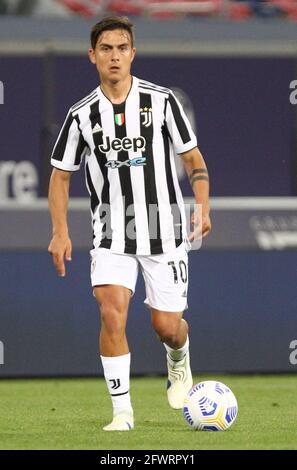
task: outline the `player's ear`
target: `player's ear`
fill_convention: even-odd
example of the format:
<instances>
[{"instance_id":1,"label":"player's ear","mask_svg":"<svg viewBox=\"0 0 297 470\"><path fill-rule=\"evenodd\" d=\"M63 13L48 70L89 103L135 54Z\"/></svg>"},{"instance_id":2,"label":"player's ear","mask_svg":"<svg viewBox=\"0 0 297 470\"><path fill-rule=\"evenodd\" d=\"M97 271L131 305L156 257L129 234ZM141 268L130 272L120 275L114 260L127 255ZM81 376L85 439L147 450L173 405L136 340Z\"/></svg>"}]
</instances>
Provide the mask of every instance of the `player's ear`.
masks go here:
<instances>
[{"instance_id":1,"label":"player's ear","mask_svg":"<svg viewBox=\"0 0 297 470\"><path fill-rule=\"evenodd\" d=\"M133 61L136 53L136 49L134 46L132 49L132 53L131 64Z\"/></svg>"},{"instance_id":2,"label":"player's ear","mask_svg":"<svg viewBox=\"0 0 297 470\"><path fill-rule=\"evenodd\" d=\"M91 63L96 64L95 52L91 47L88 51L89 61L90 59Z\"/></svg>"}]
</instances>

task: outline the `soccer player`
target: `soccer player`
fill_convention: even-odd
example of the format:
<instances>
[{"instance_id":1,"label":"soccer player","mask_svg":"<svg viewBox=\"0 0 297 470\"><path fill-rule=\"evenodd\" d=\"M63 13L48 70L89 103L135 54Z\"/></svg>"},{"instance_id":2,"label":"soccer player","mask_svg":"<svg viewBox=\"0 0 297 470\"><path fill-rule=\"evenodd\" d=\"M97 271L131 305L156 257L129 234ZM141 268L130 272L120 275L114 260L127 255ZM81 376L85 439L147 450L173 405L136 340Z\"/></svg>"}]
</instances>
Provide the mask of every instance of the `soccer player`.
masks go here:
<instances>
[{"instance_id":1,"label":"soccer player","mask_svg":"<svg viewBox=\"0 0 297 470\"><path fill-rule=\"evenodd\" d=\"M197 211L192 218L192 224L202 226L202 236L207 235L211 227L209 215L209 186L207 169L203 158L197 147L196 138L181 106L171 90L131 76L131 65L135 55L133 26L126 17L107 17L93 26L91 33L90 61L96 66L101 84L87 96L70 108L52 153L51 162L53 166L49 190L49 204L53 227L53 236L48 248L59 276L66 276L65 260L70 261L72 248L67 225L67 211L71 173L79 169L84 156L86 183L90 195L93 227L93 248L91 252L91 278L93 289L101 314L101 326L99 345L104 374L113 407L113 420L102 429L109 431L122 431L134 429L133 409L130 398L130 354L125 331L130 299L134 292L139 268L143 274L146 290L145 302L150 310L152 325L167 351L168 377L168 400L171 408L182 409L184 397L192 385L189 355L188 323L183 319L183 312L187 305L188 265L188 246L195 237L195 230L187 237L184 204L178 183L174 161L175 153L181 156L190 179L197 204L202 205L202 216L199 223Z\"/></svg>"}]
</instances>

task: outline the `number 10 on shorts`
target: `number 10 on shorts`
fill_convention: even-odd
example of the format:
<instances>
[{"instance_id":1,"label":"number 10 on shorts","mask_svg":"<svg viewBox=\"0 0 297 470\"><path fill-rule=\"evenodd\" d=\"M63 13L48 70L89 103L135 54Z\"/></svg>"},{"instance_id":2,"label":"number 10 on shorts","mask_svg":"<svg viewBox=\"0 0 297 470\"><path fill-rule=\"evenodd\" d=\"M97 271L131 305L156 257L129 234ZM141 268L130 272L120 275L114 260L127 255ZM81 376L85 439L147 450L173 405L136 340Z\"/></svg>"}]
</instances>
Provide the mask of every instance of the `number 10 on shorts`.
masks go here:
<instances>
[{"instance_id":1,"label":"number 10 on shorts","mask_svg":"<svg viewBox=\"0 0 297 470\"><path fill-rule=\"evenodd\" d=\"M177 267L176 264L174 261L170 261L169 260L168 265L172 267L173 275L175 284L179 284L178 283L180 279L183 283L187 283L187 268L186 263L182 260L180 260Z\"/></svg>"}]
</instances>

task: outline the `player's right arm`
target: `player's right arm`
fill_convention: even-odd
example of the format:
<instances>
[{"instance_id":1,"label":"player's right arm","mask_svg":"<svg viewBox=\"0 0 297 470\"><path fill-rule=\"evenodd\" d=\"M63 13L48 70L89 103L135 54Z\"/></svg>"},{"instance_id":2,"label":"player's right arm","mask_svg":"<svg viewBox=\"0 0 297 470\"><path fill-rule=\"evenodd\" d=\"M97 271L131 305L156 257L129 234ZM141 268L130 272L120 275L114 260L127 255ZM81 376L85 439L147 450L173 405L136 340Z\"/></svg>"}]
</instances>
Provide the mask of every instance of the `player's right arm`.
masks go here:
<instances>
[{"instance_id":1,"label":"player's right arm","mask_svg":"<svg viewBox=\"0 0 297 470\"><path fill-rule=\"evenodd\" d=\"M48 248L49 253L52 255L54 265L59 276L63 277L66 275L65 260L70 261L72 252L72 244L69 236L67 219L70 181L71 176L71 172L54 168L51 175L49 187L48 201L52 222L52 238Z\"/></svg>"},{"instance_id":2,"label":"player's right arm","mask_svg":"<svg viewBox=\"0 0 297 470\"><path fill-rule=\"evenodd\" d=\"M88 144L84 140L79 124L80 123L79 116L74 114L70 108L58 137L51 156L51 163L54 167L50 180L48 200L52 221L53 230L52 239L49 245L48 250L52 255L55 267L59 276L63 277L66 275L65 260L70 261L71 259L72 245L69 237L67 219L70 181L72 172L79 170L82 159L88 148Z\"/></svg>"}]
</instances>

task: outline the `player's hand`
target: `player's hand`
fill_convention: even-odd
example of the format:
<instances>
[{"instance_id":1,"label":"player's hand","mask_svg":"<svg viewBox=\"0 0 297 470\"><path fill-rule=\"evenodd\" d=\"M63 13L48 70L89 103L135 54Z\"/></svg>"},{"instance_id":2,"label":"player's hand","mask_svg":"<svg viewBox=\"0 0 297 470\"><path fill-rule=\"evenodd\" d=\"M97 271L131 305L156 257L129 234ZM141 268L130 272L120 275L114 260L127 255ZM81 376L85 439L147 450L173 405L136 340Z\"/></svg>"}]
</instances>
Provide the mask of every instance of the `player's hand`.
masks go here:
<instances>
[{"instance_id":1,"label":"player's hand","mask_svg":"<svg viewBox=\"0 0 297 470\"><path fill-rule=\"evenodd\" d=\"M201 239L202 234L202 238L206 237L209 233L211 229L211 222L208 209L207 211L202 211L202 215L200 211L195 210L192 215L191 218L191 222L193 226L193 230L190 234L189 237L189 241L192 242L197 239Z\"/></svg>"},{"instance_id":2,"label":"player's hand","mask_svg":"<svg viewBox=\"0 0 297 470\"><path fill-rule=\"evenodd\" d=\"M68 235L59 235L57 234L53 236L48 248L48 252L52 255L54 265L58 275L61 277L65 277L66 271L64 260L71 261L72 251L72 243Z\"/></svg>"}]
</instances>

